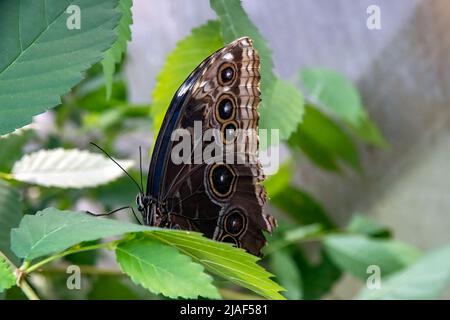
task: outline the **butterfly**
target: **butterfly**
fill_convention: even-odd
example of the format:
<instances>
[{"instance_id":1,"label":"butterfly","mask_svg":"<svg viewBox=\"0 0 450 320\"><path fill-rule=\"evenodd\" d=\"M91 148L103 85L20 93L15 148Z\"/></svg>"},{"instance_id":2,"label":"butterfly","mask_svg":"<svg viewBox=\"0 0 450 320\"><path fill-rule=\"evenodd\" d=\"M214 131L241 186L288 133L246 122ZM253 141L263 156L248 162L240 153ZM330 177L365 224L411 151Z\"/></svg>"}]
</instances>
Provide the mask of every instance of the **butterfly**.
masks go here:
<instances>
[{"instance_id":1,"label":"butterfly","mask_svg":"<svg viewBox=\"0 0 450 320\"><path fill-rule=\"evenodd\" d=\"M264 179L262 168L257 157L259 144L257 135L255 140L247 137L241 141L241 149L230 148L233 160L238 158L249 161L234 161L228 162L220 155L212 158L219 161L209 162L205 161L195 162L194 150L205 151L208 145L204 140L190 142L191 152L185 154L187 161L181 163L173 161L172 155L177 145L172 136L178 130L189 133L193 132L198 123L202 126L201 133L213 128L217 134L210 141L216 146L226 146L233 145L237 138L235 132L242 130L257 132L259 116L257 109L260 103L260 75L259 70L260 60L250 38L244 37L236 40L215 52L198 65L177 90L168 108L155 144L148 173L146 193L141 187L136 199L137 207L146 225L166 228L197 231L214 240L228 242L255 255L261 255L261 249L266 243L263 231L271 232L276 226L275 218L265 212L266 192L261 183Z\"/></svg>"}]
</instances>

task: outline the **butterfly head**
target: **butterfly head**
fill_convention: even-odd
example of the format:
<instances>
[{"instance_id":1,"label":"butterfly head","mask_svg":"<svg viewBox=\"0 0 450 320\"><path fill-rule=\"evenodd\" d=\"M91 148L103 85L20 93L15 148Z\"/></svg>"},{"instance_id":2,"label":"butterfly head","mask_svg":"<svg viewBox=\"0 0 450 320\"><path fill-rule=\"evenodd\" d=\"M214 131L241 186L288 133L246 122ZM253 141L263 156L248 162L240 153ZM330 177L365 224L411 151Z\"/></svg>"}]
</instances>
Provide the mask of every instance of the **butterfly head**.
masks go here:
<instances>
[{"instance_id":1,"label":"butterfly head","mask_svg":"<svg viewBox=\"0 0 450 320\"><path fill-rule=\"evenodd\" d=\"M144 220L144 224L153 226L160 221L161 215L164 211L157 199L149 195L140 192L136 197L136 203L138 211L140 212Z\"/></svg>"},{"instance_id":2,"label":"butterfly head","mask_svg":"<svg viewBox=\"0 0 450 320\"><path fill-rule=\"evenodd\" d=\"M142 193L138 193L138 194L136 197L136 203L138 211L142 213L143 214L146 212L153 202L153 199L150 197Z\"/></svg>"}]
</instances>

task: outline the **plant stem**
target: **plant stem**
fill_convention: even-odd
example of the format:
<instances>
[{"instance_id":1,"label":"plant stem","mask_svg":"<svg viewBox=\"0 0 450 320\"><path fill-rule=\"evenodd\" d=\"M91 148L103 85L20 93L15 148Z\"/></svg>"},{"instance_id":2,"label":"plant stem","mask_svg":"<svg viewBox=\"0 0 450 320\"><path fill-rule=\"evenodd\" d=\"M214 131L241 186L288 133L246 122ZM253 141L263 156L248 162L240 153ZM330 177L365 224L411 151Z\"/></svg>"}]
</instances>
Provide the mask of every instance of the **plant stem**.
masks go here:
<instances>
[{"instance_id":1,"label":"plant stem","mask_svg":"<svg viewBox=\"0 0 450 320\"><path fill-rule=\"evenodd\" d=\"M7 173L3 172L0 172L0 178L2 178L6 180L12 180L14 179L12 174Z\"/></svg>"},{"instance_id":2,"label":"plant stem","mask_svg":"<svg viewBox=\"0 0 450 320\"><path fill-rule=\"evenodd\" d=\"M40 300L39 298L32 288L25 279L17 276L17 274L21 272L15 265L15 264L10 261L7 256L3 254L4 253L0 251L0 255L4 260L6 262L11 266L9 267L13 270L15 277L16 275L16 282L17 286L21 289L28 299L33 300Z\"/></svg>"},{"instance_id":3,"label":"plant stem","mask_svg":"<svg viewBox=\"0 0 450 320\"><path fill-rule=\"evenodd\" d=\"M49 257L45 259L40 261L35 264L28 267L24 267L25 263L21 268L26 274L28 274L40 268L44 265L52 261L63 257L71 254L76 253L104 248L110 248L114 245L116 241L112 241L112 242L96 244L91 246L79 247L71 248L58 254Z\"/></svg>"},{"instance_id":4,"label":"plant stem","mask_svg":"<svg viewBox=\"0 0 450 320\"><path fill-rule=\"evenodd\" d=\"M29 300L40 300L40 299L26 280L22 280L20 284L18 285Z\"/></svg>"},{"instance_id":5,"label":"plant stem","mask_svg":"<svg viewBox=\"0 0 450 320\"><path fill-rule=\"evenodd\" d=\"M114 269L98 268L94 266L86 265L82 266L79 266L82 274L90 275L111 276L123 276L126 275L119 270ZM64 267L47 267L42 269L38 270L39 273L46 275L58 274L62 273L66 273L66 268Z\"/></svg>"},{"instance_id":6,"label":"plant stem","mask_svg":"<svg viewBox=\"0 0 450 320\"><path fill-rule=\"evenodd\" d=\"M24 278L24 276L40 268L44 265L52 261L70 254L91 250L103 248L111 248L115 245L116 241L111 242L98 244L83 247L77 246L71 248L58 254L54 255L42 260L35 264L30 266L30 261L25 260L21 267L18 269L9 259L0 252L1 256L3 256L7 262L11 265L15 271L17 280L18 278L17 284L21 289L26 296L31 300L39 300L39 298L32 288L27 282Z\"/></svg>"}]
</instances>

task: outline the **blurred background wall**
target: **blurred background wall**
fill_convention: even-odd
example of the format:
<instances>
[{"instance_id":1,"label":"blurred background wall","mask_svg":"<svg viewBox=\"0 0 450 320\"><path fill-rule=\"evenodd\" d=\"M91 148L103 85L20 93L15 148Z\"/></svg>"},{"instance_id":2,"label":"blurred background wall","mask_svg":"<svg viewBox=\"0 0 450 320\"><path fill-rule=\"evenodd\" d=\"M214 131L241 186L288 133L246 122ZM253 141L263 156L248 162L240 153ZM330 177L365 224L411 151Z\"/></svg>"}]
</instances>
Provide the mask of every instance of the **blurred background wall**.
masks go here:
<instances>
[{"instance_id":1,"label":"blurred background wall","mask_svg":"<svg viewBox=\"0 0 450 320\"><path fill-rule=\"evenodd\" d=\"M431 249L450 242L450 0L362 0L358 1L338 0L244 0L242 4L273 50L276 72L296 83L299 69L303 66L325 66L345 74L357 84L363 97L363 102L391 145L388 150L361 149L365 173L361 176L348 172L340 175L323 171L309 164L307 160L299 155L296 182L309 191L331 212L337 222L344 224L354 211L362 212L391 227L398 239L414 244L423 249ZM176 42L189 34L191 29L215 17L208 0L134 0L134 12L133 39L130 43L126 73L130 83L130 95L133 102L149 102L156 75L162 66L166 56L175 46ZM366 28L367 7L374 4L381 8L381 30L370 30ZM335 290L338 297L350 297L354 289L351 279L345 279Z\"/></svg>"}]
</instances>

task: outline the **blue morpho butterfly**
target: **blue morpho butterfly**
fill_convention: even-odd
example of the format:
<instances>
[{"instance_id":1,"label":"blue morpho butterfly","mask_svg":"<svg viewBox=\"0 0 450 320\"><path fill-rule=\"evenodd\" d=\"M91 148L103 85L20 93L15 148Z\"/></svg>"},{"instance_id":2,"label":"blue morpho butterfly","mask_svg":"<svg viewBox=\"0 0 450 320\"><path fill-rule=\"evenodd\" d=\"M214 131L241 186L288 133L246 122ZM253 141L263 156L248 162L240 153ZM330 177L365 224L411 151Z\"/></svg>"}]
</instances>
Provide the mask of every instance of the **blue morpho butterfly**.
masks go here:
<instances>
[{"instance_id":1,"label":"blue morpho butterfly","mask_svg":"<svg viewBox=\"0 0 450 320\"><path fill-rule=\"evenodd\" d=\"M225 146L234 145L237 129L257 131L259 116L257 109L260 103L260 76L259 71L260 59L249 38L243 37L218 50L207 58L192 72L176 92L167 111L153 152L149 169L146 193L143 188L141 175L141 187L137 182L140 191L136 199L138 209L141 214L145 225L176 229L197 231L214 240L228 242L245 249L255 255L259 255L266 241L262 231L272 232L277 223L272 217L264 212L266 197L265 189L260 184L264 178L257 156L258 150L258 138L244 140L242 149L232 149L235 155L247 160L256 158L256 161L233 162L225 161L223 157L213 163L195 162L192 153L187 162L177 164L171 160L171 154L176 144L171 137L175 130L183 129L192 134L195 122L200 122L203 129L214 129L220 133L210 140L219 145ZM206 149L207 143L200 140L201 150ZM200 146L192 141L192 150Z\"/></svg>"}]
</instances>

